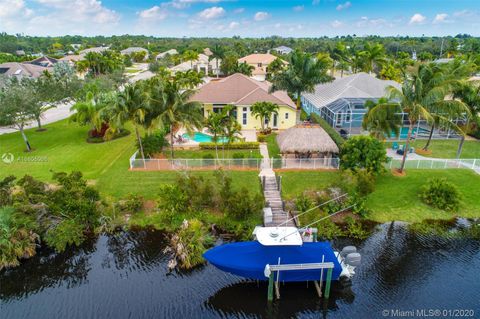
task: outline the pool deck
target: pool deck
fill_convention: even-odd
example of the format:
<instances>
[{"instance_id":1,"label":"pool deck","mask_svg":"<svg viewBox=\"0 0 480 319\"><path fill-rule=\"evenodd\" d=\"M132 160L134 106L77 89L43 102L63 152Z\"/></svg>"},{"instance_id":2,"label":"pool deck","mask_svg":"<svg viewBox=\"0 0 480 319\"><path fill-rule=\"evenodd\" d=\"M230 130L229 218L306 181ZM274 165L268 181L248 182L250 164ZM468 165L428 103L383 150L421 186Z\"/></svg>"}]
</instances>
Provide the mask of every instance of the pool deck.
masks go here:
<instances>
[{"instance_id":1,"label":"pool deck","mask_svg":"<svg viewBox=\"0 0 480 319\"><path fill-rule=\"evenodd\" d=\"M245 138L246 143L247 142L253 142L257 141L256 135L256 131L254 130L242 130L241 133L242 137ZM174 145L175 148L194 148L199 146L199 142L193 141L195 140L188 139L187 141L183 143L179 143L175 142ZM184 130L183 128L178 131L177 136L182 135L186 133L185 128ZM208 132L206 128L200 131L201 133L208 134Z\"/></svg>"}]
</instances>

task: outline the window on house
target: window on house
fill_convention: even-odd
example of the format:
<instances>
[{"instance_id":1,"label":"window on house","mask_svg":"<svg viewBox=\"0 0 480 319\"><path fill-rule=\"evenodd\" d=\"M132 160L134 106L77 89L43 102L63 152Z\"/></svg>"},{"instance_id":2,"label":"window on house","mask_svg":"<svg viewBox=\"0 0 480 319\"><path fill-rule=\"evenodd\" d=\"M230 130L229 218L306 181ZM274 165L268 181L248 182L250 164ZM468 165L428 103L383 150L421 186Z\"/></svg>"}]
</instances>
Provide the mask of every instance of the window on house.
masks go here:
<instances>
[{"instance_id":1,"label":"window on house","mask_svg":"<svg viewBox=\"0 0 480 319\"><path fill-rule=\"evenodd\" d=\"M288 119L289 117L289 113L285 113L285 119Z\"/></svg>"},{"instance_id":2,"label":"window on house","mask_svg":"<svg viewBox=\"0 0 480 319\"><path fill-rule=\"evenodd\" d=\"M247 114L245 111L242 115L242 123L243 125L247 125Z\"/></svg>"},{"instance_id":3,"label":"window on house","mask_svg":"<svg viewBox=\"0 0 480 319\"><path fill-rule=\"evenodd\" d=\"M257 65L258 67L262 67L262 63L258 63Z\"/></svg>"}]
</instances>

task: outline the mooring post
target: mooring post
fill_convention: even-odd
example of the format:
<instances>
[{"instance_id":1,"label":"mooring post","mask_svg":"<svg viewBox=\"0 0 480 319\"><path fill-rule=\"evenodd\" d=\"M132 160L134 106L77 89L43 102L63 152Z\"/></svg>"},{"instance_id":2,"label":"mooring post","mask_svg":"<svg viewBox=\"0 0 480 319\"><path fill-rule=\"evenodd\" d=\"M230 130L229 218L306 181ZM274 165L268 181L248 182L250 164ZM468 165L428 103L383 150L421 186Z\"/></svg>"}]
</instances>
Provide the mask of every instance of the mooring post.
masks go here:
<instances>
[{"instance_id":1,"label":"mooring post","mask_svg":"<svg viewBox=\"0 0 480 319\"><path fill-rule=\"evenodd\" d=\"M269 276L268 293L268 300L269 302L273 301L273 295L274 277L274 272L272 271Z\"/></svg>"},{"instance_id":2,"label":"mooring post","mask_svg":"<svg viewBox=\"0 0 480 319\"><path fill-rule=\"evenodd\" d=\"M331 268L329 268L327 272L326 280L325 293L325 298L327 298L328 300L330 293L331 281L333 269Z\"/></svg>"}]
</instances>

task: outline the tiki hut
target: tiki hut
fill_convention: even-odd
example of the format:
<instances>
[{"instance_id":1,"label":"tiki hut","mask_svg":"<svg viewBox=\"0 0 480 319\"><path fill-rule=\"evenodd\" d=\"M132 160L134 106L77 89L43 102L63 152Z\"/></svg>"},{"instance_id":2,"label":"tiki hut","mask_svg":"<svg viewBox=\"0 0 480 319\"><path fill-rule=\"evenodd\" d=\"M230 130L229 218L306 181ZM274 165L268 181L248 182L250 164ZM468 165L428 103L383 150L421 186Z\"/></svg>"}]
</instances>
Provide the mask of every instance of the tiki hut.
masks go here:
<instances>
[{"instance_id":1,"label":"tiki hut","mask_svg":"<svg viewBox=\"0 0 480 319\"><path fill-rule=\"evenodd\" d=\"M284 158L292 157L299 158L309 158L313 157L320 158L332 158L339 154L339 148L329 135L325 131L323 128L317 125L298 125L280 133L277 137L277 141L281 153Z\"/></svg>"}]
</instances>

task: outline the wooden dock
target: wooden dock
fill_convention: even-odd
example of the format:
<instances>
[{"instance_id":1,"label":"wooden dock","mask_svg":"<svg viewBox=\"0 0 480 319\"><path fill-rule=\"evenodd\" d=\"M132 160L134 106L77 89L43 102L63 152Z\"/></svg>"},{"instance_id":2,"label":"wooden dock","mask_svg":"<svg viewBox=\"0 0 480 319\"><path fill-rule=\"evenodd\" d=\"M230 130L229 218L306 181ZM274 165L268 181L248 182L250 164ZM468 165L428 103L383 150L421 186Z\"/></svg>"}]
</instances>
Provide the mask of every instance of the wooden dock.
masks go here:
<instances>
[{"instance_id":1,"label":"wooden dock","mask_svg":"<svg viewBox=\"0 0 480 319\"><path fill-rule=\"evenodd\" d=\"M291 218L290 214L284 211L284 206L283 201L281 197L281 190L280 186L277 182L277 179L275 175L268 175L262 177L263 190L266 203L267 203L267 207L270 207L272 212L272 218L271 222L266 222L264 226L269 227L274 227L280 225L290 227L296 227L294 222ZM286 222L288 220L290 221Z\"/></svg>"}]
</instances>

